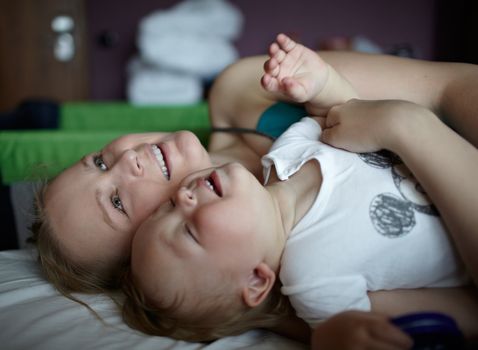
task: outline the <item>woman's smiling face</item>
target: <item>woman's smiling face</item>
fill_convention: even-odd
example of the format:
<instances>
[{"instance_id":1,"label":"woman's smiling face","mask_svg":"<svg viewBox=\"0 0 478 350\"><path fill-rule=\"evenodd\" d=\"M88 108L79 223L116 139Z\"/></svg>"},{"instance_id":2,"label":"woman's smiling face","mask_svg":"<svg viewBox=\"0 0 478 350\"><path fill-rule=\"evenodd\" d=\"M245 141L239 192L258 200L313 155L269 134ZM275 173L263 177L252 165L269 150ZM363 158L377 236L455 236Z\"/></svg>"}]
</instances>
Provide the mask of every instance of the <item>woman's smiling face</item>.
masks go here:
<instances>
[{"instance_id":1,"label":"woman's smiling face","mask_svg":"<svg viewBox=\"0 0 478 350\"><path fill-rule=\"evenodd\" d=\"M86 268L94 268L98 266L109 268L129 257L132 237L139 224L174 193L183 177L192 172L211 166L210 157L195 135L187 130L170 134L158 133L130 134L116 139L107 145L101 152L88 155L54 179L48 188L45 199L46 214L54 235L65 255Z\"/></svg>"}]
</instances>

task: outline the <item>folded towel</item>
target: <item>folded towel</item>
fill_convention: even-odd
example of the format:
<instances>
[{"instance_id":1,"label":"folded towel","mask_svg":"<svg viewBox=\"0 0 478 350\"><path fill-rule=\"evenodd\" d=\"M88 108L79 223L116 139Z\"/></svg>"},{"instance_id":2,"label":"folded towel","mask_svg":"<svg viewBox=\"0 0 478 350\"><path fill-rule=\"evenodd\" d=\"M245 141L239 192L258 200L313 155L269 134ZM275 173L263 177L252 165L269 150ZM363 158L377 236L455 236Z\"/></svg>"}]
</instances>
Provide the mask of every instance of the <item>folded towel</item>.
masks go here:
<instances>
[{"instance_id":1,"label":"folded towel","mask_svg":"<svg viewBox=\"0 0 478 350\"><path fill-rule=\"evenodd\" d=\"M141 58L146 62L161 67L162 69L180 71L198 76L203 79L207 80L211 79L227 66L235 61L239 56L235 47L225 39L209 35L198 36L197 34L181 32L182 33L167 32L167 33L151 35L140 35L137 43Z\"/></svg>"},{"instance_id":2,"label":"folded towel","mask_svg":"<svg viewBox=\"0 0 478 350\"><path fill-rule=\"evenodd\" d=\"M186 0L167 10L160 10L152 13L141 20L139 26L139 31L140 35L157 35L186 32L187 33L193 33L200 36L205 35L211 35L218 36L224 39L232 40L237 39L242 30L243 20L241 12L234 6L225 0Z\"/></svg>"},{"instance_id":3,"label":"folded towel","mask_svg":"<svg viewBox=\"0 0 478 350\"><path fill-rule=\"evenodd\" d=\"M128 66L128 72L127 95L129 102L136 105L167 104L192 104L201 101L203 94L203 86L201 80L197 77L183 73L170 71L165 71L142 62L137 58L133 58Z\"/></svg>"}]
</instances>

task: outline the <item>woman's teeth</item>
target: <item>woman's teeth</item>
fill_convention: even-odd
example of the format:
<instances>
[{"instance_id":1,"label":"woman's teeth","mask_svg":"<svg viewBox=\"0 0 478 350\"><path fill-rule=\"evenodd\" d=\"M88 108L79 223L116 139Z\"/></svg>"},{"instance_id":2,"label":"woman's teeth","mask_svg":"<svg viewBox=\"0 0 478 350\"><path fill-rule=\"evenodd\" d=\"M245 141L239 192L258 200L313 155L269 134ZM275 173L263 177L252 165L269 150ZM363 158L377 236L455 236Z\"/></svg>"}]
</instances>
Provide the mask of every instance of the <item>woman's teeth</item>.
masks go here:
<instances>
[{"instance_id":1,"label":"woman's teeth","mask_svg":"<svg viewBox=\"0 0 478 350\"><path fill-rule=\"evenodd\" d=\"M160 165L162 172L166 179L170 180L170 176L168 168L166 166L163 155L161 151L157 145L152 145L152 150L154 154Z\"/></svg>"}]
</instances>

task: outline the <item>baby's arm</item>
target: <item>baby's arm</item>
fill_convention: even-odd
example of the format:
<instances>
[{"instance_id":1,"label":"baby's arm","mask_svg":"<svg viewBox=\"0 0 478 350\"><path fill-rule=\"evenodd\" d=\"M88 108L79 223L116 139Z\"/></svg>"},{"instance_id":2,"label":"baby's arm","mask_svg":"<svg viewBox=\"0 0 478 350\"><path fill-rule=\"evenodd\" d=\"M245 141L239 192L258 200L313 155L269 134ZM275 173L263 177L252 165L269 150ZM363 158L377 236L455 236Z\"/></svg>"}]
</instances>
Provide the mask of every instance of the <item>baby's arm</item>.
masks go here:
<instances>
[{"instance_id":1,"label":"baby's arm","mask_svg":"<svg viewBox=\"0 0 478 350\"><path fill-rule=\"evenodd\" d=\"M387 149L399 155L421 184L438 209L453 240L474 281L478 283L478 216L475 211L478 206L478 187L476 183L478 172L478 150L439 120L431 111L413 103L402 101L366 101L352 100L345 104L331 109L326 119L326 127L321 136L322 141L341 148L356 152L369 152L381 149Z\"/></svg>"}]
</instances>

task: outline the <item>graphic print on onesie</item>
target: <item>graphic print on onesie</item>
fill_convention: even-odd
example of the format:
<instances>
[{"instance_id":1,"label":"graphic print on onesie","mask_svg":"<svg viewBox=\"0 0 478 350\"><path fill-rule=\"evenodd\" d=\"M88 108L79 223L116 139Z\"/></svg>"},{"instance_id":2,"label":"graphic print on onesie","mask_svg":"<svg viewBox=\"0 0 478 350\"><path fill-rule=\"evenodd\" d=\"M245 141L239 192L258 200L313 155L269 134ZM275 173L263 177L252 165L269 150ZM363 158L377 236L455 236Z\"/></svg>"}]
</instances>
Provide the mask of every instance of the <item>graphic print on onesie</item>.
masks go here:
<instances>
[{"instance_id":1,"label":"graphic print on onesie","mask_svg":"<svg viewBox=\"0 0 478 350\"><path fill-rule=\"evenodd\" d=\"M372 222L378 233L390 238L394 238L402 236L410 232L416 224L415 216L417 212L427 215L439 216L438 212L421 186L411 172L397 155L387 150L383 150L378 152L357 154L361 160L373 167L383 169L390 168L394 183L399 192L401 197L391 193L383 193L374 197L370 205L369 214Z\"/></svg>"}]
</instances>

